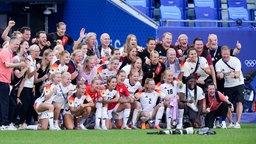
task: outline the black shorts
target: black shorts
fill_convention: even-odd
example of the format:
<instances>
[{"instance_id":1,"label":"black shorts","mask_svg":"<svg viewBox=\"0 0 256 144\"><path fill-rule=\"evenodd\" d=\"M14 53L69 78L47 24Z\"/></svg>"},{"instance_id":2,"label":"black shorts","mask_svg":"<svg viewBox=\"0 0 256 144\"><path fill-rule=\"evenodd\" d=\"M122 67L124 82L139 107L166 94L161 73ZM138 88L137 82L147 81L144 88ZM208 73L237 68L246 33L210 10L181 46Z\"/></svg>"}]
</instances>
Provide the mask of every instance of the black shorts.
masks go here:
<instances>
[{"instance_id":1,"label":"black shorts","mask_svg":"<svg viewBox=\"0 0 256 144\"><path fill-rule=\"evenodd\" d=\"M229 97L229 101L233 103L234 104L237 102L242 102L243 104L244 100L244 92L243 94L244 90L244 85L242 85L244 84L233 87L228 88L224 88L224 94Z\"/></svg>"}]
</instances>

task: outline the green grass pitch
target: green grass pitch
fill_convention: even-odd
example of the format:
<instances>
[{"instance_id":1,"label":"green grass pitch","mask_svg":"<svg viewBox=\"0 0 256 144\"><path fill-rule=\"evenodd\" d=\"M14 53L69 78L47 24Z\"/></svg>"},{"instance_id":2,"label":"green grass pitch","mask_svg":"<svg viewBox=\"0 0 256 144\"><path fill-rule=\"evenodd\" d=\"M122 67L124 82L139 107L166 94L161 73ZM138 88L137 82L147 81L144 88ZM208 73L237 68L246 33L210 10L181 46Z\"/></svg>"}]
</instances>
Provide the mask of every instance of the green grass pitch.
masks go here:
<instances>
[{"instance_id":1,"label":"green grass pitch","mask_svg":"<svg viewBox=\"0 0 256 144\"><path fill-rule=\"evenodd\" d=\"M109 130L105 131L101 130L86 130L88 131L75 130L67 131L69 130L53 131L38 131L26 130L18 131L0 131L0 144L171 144L233 144L252 144L256 142L256 124L242 124L240 129L213 129L218 134L214 135L199 135L195 134L191 135L149 135L145 133L149 132L158 131L158 130L149 129L145 130Z\"/></svg>"}]
</instances>

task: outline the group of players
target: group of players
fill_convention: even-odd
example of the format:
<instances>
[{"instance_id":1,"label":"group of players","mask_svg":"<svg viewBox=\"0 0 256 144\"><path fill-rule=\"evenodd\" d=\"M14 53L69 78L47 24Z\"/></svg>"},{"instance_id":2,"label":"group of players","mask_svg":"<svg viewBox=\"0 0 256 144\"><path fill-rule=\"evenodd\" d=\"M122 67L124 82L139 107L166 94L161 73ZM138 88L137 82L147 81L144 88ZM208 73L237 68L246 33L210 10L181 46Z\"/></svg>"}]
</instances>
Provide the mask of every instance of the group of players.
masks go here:
<instances>
[{"instance_id":1,"label":"group of players","mask_svg":"<svg viewBox=\"0 0 256 144\"><path fill-rule=\"evenodd\" d=\"M192 47L188 45L188 37L184 34L180 35L176 43L172 45L172 34L168 32L164 33L160 43L153 38L148 38L145 49L139 46L135 35L131 34L127 36L126 42L121 49L113 48L110 44L110 37L106 32L100 36L101 44L96 48L96 34L91 32L86 35L85 30L81 28L79 39L75 41L65 33L66 29L65 23L61 22L57 24L57 31L54 36L40 30L30 46L27 40L18 37L19 33L9 39L2 50L9 49L13 51L20 49L12 60L16 65L12 72L12 83L13 88L10 94L9 122L14 122L19 115L19 129L41 129L46 130L77 129L86 130L90 128L105 130L114 128L129 129L145 129L151 127L157 129L165 128L169 129L174 128L183 129L183 117L188 115L188 125L198 128L204 126L213 127L216 116L222 116L221 128L226 128L225 119L231 111L232 101L236 102L238 113L242 110L239 104L242 100L241 96L233 96L234 90L230 93L229 99L221 93L227 88L234 88L230 83L239 83L240 89L242 84L241 62L231 55L238 54L242 46L238 41L236 47L231 53L228 45L218 49L217 36L213 34L209 35L208 42L204 47L202 39L196 37ZM230 127L240 128L240 114L235 125L229 116ZM74 44L72 55L65 49L65 45L69 43ZM229 62L230 58L235 60L229 66L224 64ZM217 80L225 78L225 82ZM30 125L33 120L35 125ZM52 48L51 43L56 44ZM46 39L55 40L51 42ZM19 104L21 108L17 111ZM217 84L220 91L217 91ZM205 116L205 121L201 119Z\"/></svg>"}]
</instances>

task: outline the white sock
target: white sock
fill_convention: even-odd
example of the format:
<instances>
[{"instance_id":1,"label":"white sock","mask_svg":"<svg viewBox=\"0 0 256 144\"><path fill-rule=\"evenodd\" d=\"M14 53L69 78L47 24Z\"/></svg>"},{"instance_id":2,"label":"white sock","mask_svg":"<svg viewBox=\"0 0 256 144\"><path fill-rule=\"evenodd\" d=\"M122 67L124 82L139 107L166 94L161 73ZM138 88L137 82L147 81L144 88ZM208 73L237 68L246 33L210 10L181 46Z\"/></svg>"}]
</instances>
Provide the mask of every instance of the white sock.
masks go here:
<instances>
[{"instance_id":1,"label":"white sock","mask_svg":"<svg viewBox=\"0 0 256 144\"><path fill-rule=\"evenodd\" d=\"M38 125L29 125L25 128L28 130L37 130L38 129Z\"/></svg>"},{"instance_id":2,"label":"white sock","mask_svg":"<svg viewBox=\"0 0 256 144\"><path fill-rule=\"evenodd\" d=\"M53 120L53 112L48 112L48 118L50 127L54 127Z\"/></svg>"},{"instance_id":3,"label":"white sock","mask_svg":"<svg viewBox=\"0 0 256 144\"><path fill-rule=\"evenodd\" d=\"M107 107L103 107L102 110L102 127L106 127L106 123L107 113Z\"/></svg>"},{"instance_id":4,"label":"white sock","mask_svg":"<svg viewBox=\"0 0 256 144\"><path fill-rule=\"evenodd\" d=\"M138 109L134 109L132 119L132 124L135 125L136 125L138 115L139 111Z\"/></svg>"},{"instance_id":5,"label":"white sock","mask_svg":"<svg viewBox=\"0 0 256 144\"><path fill-rule=\"evenodd\" d=\"M172 120L171 115L171 110L172 109L168 108L166 110L166 120L167 126L170 126L171 124L171 118Z\"/></svg>"},{"instance_id":6,"label":"white sock","mask_svg":"<svg viewBox=\"0 0 256 144\"><path fill-rule=\"evenodd\" d=\"M102 115L102 107L97 107L95 117L95 127L100 127L100 122Z\"/></svg>"},{"instance_id":7,"label":"white sock","mask_svg":"<svg viewBox=\"0 0 256 144\"><path fill-rule=\"evenodd\" d=\"M184 109L178 109L178 117L179 123L177 123L183 125L183 121Z\"/></svg>"},{"instance_id":8,"label":"white sock","mask_svg":"<svg viewBox=\"0 0 256 144\"><path fill-rule=\"evenodd\" d=\"M80 123L79 121L79 125L84 124L84 123L86 119L87 118L81 118Z\"/></svg>"},{"instance_id":9,"label":"white sock","mask_svg":"<svg viewBox=\"0 0 256 144\"><path fill-rule=\"evenodd\" d=\"M130 113L130 109L125 109L123 115L123 125L126 126L127 124L127 122L129 118Z\"/></svg>"},{"instance_id":10,"label":"white sock","mask_svg":"<svg viewBox=\"0 0 256 144\"><path fill-rule=\"evenodd\" d=\"M160 121L162 118L164 110L164 107L160 107L157 112L155 120L155 125L159 125Z\"/></svg>"}]
</instances>

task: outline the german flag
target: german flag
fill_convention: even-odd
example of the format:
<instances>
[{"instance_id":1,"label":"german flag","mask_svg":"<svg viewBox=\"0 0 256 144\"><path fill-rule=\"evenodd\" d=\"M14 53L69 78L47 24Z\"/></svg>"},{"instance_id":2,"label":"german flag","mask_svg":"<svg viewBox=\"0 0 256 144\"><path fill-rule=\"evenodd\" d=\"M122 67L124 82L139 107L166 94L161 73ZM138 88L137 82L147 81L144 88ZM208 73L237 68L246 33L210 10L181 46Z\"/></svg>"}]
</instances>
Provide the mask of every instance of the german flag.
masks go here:
<instances>
[{"instance_id":1,"label":"german flag","mask_svg":"<svg viewBox=\"0 0 256 144\"><path fill-rule=\"evenodd\" d=\"M180 67L183 68L184 66L184 61L180 62Z\"/></svg>"},{"instance_id":2,"label":"german flag","mask_svg":"<svg viewBox=\"0 0 256 144\"><path fill-rule=\"evenodd\" d=\"M70 96L68 100L68 101L70 104L74 102L75 98L72 96Z\"/></svg>"},{"instance_id":3,"label":"german flag","mask_svg":"<svg viewBox=\"0 0 256 144\"><path fill-rule=\"evenodd\" d=\"M155 89L158 89L161 85L163 83L159 82L158 82L155 87Z\"/></svg>"},{"instance_id":4,"label":"german flag","mask_svg":"<svg viewBox=\"0 0 256 144\"><path fill-rule=\"evenodd\" d=\"M139 99L142 93L142 91L140 91L134 94L136 95L134 97L137 99Z\"/></svg>"},{"instance_id":5,"label":"german flag","mask_svg":"<svg viewBox=\"0 0 256 144\"><path fill-rule=\"evenodd\" d=\"M102 73L103 69L104 69L102 65L97 69L97 70L98 73Z\"/></svg>"},{"instance_id":6,"label":"german flag","mask_svg":"<svg viewBox=\"0 0 256 144\"><path fill-rule=\"evenodd\" d=\"M103 56L101 59L101 64L105 64L106 60L105 56L104 58Z\"/></svg>"},{"instance_id":7,"label":"german flag","mask_svg":"<svg viewBox=\"0 0 256 144\"><path fill-rule=\"evenodd\" d=\"M155 91L159 94L160 94L164 93L160 90L156 89Z\"/></svg>"},{"instance_id":8,"label":"german flag","mask_svg":"<svg viewBox=\"0 0 256 144\"><path fill-rule=\"evenodd\" d=\"M54 71L58 70L58 64L56 63L54 63L51 68L52 71Z\"/></svg>"},{"instance_id":9,"label":"german flag","mask_svg":"<svg viewBox=\"0 0 256 144\"><path fill-rule=\"evenodd\" d=\"M46 93L50 92L51 84L47 84L45 87L45 93Z\"/></svg>"}]
</instances>

